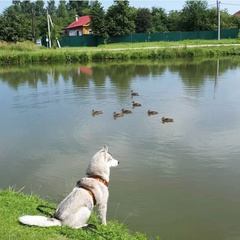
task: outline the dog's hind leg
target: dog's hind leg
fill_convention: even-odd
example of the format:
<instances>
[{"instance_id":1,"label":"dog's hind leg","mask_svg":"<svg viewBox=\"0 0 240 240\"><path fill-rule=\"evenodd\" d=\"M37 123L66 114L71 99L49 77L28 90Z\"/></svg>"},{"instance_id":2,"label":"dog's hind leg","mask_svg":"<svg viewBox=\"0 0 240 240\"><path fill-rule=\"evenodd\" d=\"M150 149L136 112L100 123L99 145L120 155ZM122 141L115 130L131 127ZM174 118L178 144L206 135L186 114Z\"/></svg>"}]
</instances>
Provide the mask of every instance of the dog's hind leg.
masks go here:
<instances>
[{"instance_id":1,"label":"dog's hind leg","mask_svg":"<svg viewBox=\"0 0 240 240\"><path fill-rule=\"evenodd\" d=\"M89 208L85 207L84 208L82 207L75 215L75 219L73 221L71 225L71 227L78 229L79 228L86 227L89 225L85 222L87 222L91 214L91 210L90 212Z\"/></svg>"}]
</instances>

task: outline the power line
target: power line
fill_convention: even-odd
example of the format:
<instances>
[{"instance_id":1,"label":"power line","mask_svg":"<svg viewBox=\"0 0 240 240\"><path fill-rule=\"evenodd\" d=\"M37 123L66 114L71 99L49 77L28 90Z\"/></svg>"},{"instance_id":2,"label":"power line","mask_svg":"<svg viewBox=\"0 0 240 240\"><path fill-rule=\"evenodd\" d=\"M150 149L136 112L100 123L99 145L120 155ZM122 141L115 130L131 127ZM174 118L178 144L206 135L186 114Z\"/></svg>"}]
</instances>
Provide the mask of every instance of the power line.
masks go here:
<instances>
[{"instance_id":1,"label":"power line","mask_svg":"<svg viewBox=\"0 0 240 240\"><path fill-rule=\"evenodd\" d=\"M221 4L228 5L240 6L240 4L236 4L226 3L222 3L221 1Z\"/></svg>"}]
</instances>

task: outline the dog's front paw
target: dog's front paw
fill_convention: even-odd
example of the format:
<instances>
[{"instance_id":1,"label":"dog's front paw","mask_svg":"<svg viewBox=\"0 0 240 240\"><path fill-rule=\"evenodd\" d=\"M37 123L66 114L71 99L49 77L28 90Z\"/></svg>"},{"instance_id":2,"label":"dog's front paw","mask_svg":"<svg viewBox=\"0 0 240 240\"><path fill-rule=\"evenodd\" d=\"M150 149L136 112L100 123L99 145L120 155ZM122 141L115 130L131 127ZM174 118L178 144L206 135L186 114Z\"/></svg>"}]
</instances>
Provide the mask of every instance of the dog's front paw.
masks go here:
<instances>
[{"instance_id":1,"label":"dog's front paw","mask_svg":"<svg viewBox=\"0 0 240 240\"><path fill-rule=\"evenodd\" d=\"M107 222L106 221L102 221L102 225L106 226L107 224Z\"/></svg>"}]
</instances>

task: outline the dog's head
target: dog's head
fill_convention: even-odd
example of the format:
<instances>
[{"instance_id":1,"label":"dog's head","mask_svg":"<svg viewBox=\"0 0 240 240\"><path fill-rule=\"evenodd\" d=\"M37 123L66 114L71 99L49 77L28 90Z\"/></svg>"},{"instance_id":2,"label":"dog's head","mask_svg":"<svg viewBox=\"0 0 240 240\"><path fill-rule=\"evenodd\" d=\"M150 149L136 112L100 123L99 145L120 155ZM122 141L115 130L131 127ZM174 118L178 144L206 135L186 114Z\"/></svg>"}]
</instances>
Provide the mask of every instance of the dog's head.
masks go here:
<instances>
[{"instance_id":1,"label":"dog's head","mask_svg":"<svg viewBox=\"0 0 240 240\"><path fill-rule=\"evenodd\" d=\"M110 171L110 167L116 167L119 163L119 161L113 158L111 154L108 152L108 148L105 144L101 150L100 150L94 155L90 164L88 167L87 171L87 175L96 175L104 177L104 179L109 179Z\"/></svg>"},{"instance_id":2,"label":"dog's head","mask_svg":"<svg viewBox=\"0 0 240 240\"><path fill-rule=\"evenodd\" d=\"M100 153L103 157L105 162L107 162L108 166L111 167L116 167L119 163L119 161L113 158L111 154L108 152L108 148L105 144L102 149L99 151Z\"/></svg>"}]
</instances>

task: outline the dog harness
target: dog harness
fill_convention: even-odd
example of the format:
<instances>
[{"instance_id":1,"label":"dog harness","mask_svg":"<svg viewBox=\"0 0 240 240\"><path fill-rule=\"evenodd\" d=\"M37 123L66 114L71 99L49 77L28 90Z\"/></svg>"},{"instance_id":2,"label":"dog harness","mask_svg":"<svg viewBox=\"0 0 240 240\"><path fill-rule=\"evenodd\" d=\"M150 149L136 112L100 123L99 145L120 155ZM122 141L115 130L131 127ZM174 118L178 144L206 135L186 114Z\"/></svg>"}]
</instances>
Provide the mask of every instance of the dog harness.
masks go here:
<instances>
[{"instance_id":1,"label":"dog harness","mask_svg":"<svg viewBox=\"0 0 240 240\"><path fill-rule=\"evenodd\" d=\"M108 186L109 186L107 181L103 179L99 176L95 175L91 175L93 176L86 176L89 178L93 178L97 180L102 183L108 188Z\"/></svg>"},{"instance_id":2,"label":"dog harness","mask_svg":"<svg viewBox=\"0 0 240 240\"><path fill-rule=\"evenodd\" d=\"M81 185L81 181L78 181L77 184L78 187L79 185L79 188L85 189L91 196L93 200L94 206L96 205L96 199L93 192L88 188L84 186ZM102 183L108 188L108 182L100 177L101 176L93 175L91 176L86 176L89 178L93 178Z\"/></svg>"},{"instance_id":3,"label":"dog harness","mask_svg":"<svg viewBox=\"0 0 240 240\"><path fill-rule=\"evenodd\" d=\"M92 191L85 187L81 186L80 187L80 188L85 189L91 196L93 200L94 206L96 205L96 199Z\"/></svg>"}]
</instances>

